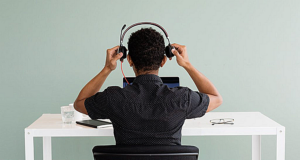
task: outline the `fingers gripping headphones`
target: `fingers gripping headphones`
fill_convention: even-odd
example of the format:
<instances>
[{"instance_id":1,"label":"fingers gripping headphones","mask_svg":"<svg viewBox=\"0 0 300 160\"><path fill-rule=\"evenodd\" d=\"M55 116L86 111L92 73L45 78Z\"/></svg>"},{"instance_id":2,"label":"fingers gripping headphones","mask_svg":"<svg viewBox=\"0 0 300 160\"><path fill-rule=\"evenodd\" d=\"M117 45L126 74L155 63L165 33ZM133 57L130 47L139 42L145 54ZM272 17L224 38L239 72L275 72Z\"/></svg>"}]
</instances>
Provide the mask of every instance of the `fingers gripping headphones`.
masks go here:
<instances>
[{"instance_id":1,"label":"fingers gripping headphones","mask_svg":"<svg viewBox=\"0 0 300 160\"><path fill-rule=\"evenodd\" d=\"M136 23L130 26L125 30L123 34L122 33L122 32L126 26L126 24L124 24L121 30L120 39L120 47L118 49L118 53L122 52L123 54L122 58L121 56L121 62L125 57L126 59L127 54L127 50L125 46L123 46L123 40L125 35L128 30L135 26L146 24L157 26L159 28L163 31L167 39L169 44L165 47L165 53L168 58L170 58L174 56L174 55L171 50L175 47L171 46L169 38L167 33L165 29L161 26L155 23L149 22L139 22L141 23Z\"/></svg>"}]
</instances>

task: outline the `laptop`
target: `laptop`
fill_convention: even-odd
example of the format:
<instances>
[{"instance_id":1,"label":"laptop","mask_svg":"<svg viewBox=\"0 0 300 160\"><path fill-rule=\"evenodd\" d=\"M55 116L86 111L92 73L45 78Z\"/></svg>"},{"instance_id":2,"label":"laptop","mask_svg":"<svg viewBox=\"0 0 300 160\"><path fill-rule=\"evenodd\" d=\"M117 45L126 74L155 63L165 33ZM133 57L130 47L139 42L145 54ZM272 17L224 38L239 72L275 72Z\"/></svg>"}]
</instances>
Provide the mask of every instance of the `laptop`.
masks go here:
<instances>
[{"instance_id":1,"label":"laptop","mask_svg":"<svg viewBox=\"0 0 300 160\"><path fill-rule=\"evenodd\" d=\"M159 77L162 79L163 83L167 85L170 88L178 87L180 85L179 82L179 77ZM135 78L136 77L126 77L126 78L130 84L132 84ZM123 79L123 88L127 86L128 84L125 79L124 77Z\"/></svg>"}]
</instances>

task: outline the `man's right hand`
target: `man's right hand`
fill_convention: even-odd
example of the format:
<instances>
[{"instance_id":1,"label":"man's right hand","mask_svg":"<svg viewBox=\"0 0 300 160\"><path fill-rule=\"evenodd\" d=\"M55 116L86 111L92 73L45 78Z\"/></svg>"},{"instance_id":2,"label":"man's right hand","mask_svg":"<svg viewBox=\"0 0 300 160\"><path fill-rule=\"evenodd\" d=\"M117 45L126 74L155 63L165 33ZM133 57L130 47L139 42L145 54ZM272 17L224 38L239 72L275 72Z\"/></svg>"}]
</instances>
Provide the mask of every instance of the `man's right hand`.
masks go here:
<instances>
[{"instance_id":1,"label":"man's right hand","mask_svg":"<svg viewBox=\"0 0 300 160\"><path fill-rule=\"evenodd\" d=\"M105 67L106 67L111 71L115 70L117 65L117 61L123 56L123 54L121 51L118 55L117 52L117 48L118 50L119 46L115 46L115 47L108 49L107 48L107 53Z\"/></svg>"},{"instance_id":2,"label":"man's right hand","mask_svg":"<svg viewBox=\"0 0 300 160\"><path fill-rule=\"evenodd\" d=\"M186 46L177 44L175 43L174 43L171 45L175 47L175 49L172 49L172 53L176 56L176 58L178 65L183 66L181 67L185 68L190 64L187 53L186 48Z\"/></svg>"}]
</instances>

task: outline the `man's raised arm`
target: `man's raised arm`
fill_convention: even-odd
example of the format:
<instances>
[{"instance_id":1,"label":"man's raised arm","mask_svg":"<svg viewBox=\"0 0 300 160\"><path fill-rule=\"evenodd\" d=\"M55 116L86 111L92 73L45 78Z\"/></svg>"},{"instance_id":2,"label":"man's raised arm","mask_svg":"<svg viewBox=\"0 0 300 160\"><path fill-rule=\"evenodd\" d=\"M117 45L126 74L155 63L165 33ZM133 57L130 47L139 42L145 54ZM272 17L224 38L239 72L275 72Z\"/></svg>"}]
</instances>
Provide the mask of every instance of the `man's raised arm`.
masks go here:
<instances>
[{"instance_id":1,"label":"man's raised arm","mask_svg":"<svg viewBox=\"0 0 300 160\"><path fill-rule=\"evenodd\" d=\"M123 53L121 53L117 54L116 52L119 47L120 46L116 46L112 48L107 50L106 62L104 67L100 73L96 75L93 79L86 84L79 94L77 98L74 103L74 108L78 111L85 114L88 114L84 104L84 101L88 98L92 96L98 92L108 76L111 72L111 71L115 70L115 69L117 65L117 60L118 60L122 57Z\"/></svg>"},{"instance_id":2,"label":"man's raised arm","mask_svg":"<svg viewBox=\"0 0 300 160\"><path fill-rule=\"evenodd\" d=\"M222 97L214 86L209 80L208 78L207 78L194 67L189 61L186 49L186 47L182 45L176 44L172 44L176 49L171 50L176 57L177 63L181 66L187 71L197 87L199 91L199 92L204 93L208 95L210 99L210 102L207 111L208 112L216 108L221 105L223 101Z\"/></svg>"}]
</instances>

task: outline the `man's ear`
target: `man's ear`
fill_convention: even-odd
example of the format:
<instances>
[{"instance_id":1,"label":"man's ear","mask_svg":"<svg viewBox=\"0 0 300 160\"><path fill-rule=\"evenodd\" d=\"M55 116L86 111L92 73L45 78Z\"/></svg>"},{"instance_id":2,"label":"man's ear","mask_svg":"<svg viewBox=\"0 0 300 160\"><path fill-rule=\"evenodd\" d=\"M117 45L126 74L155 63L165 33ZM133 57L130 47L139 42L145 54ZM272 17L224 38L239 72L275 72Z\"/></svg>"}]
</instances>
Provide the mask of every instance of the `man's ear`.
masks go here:
<instances>
[{"instance_id":1,"label":"man's ear","mask_svg":"<svg viewBox=\"0 0 300 160\"><path fill-rule=\"evenodd\" d=\"M167 60L167 57L165 55L162 61L160 66L163 67Z\"/></svg>"},{"instance_id":2,"label":"man's ear","mask_svg":"<svg viewBox=\"0 0 300 160\"><path fill-rule=\"evenodd\" d=\"M133 65L133 63L129 54L127 56L127 60L131 68Z\"/></svg>"}]
</instances>

